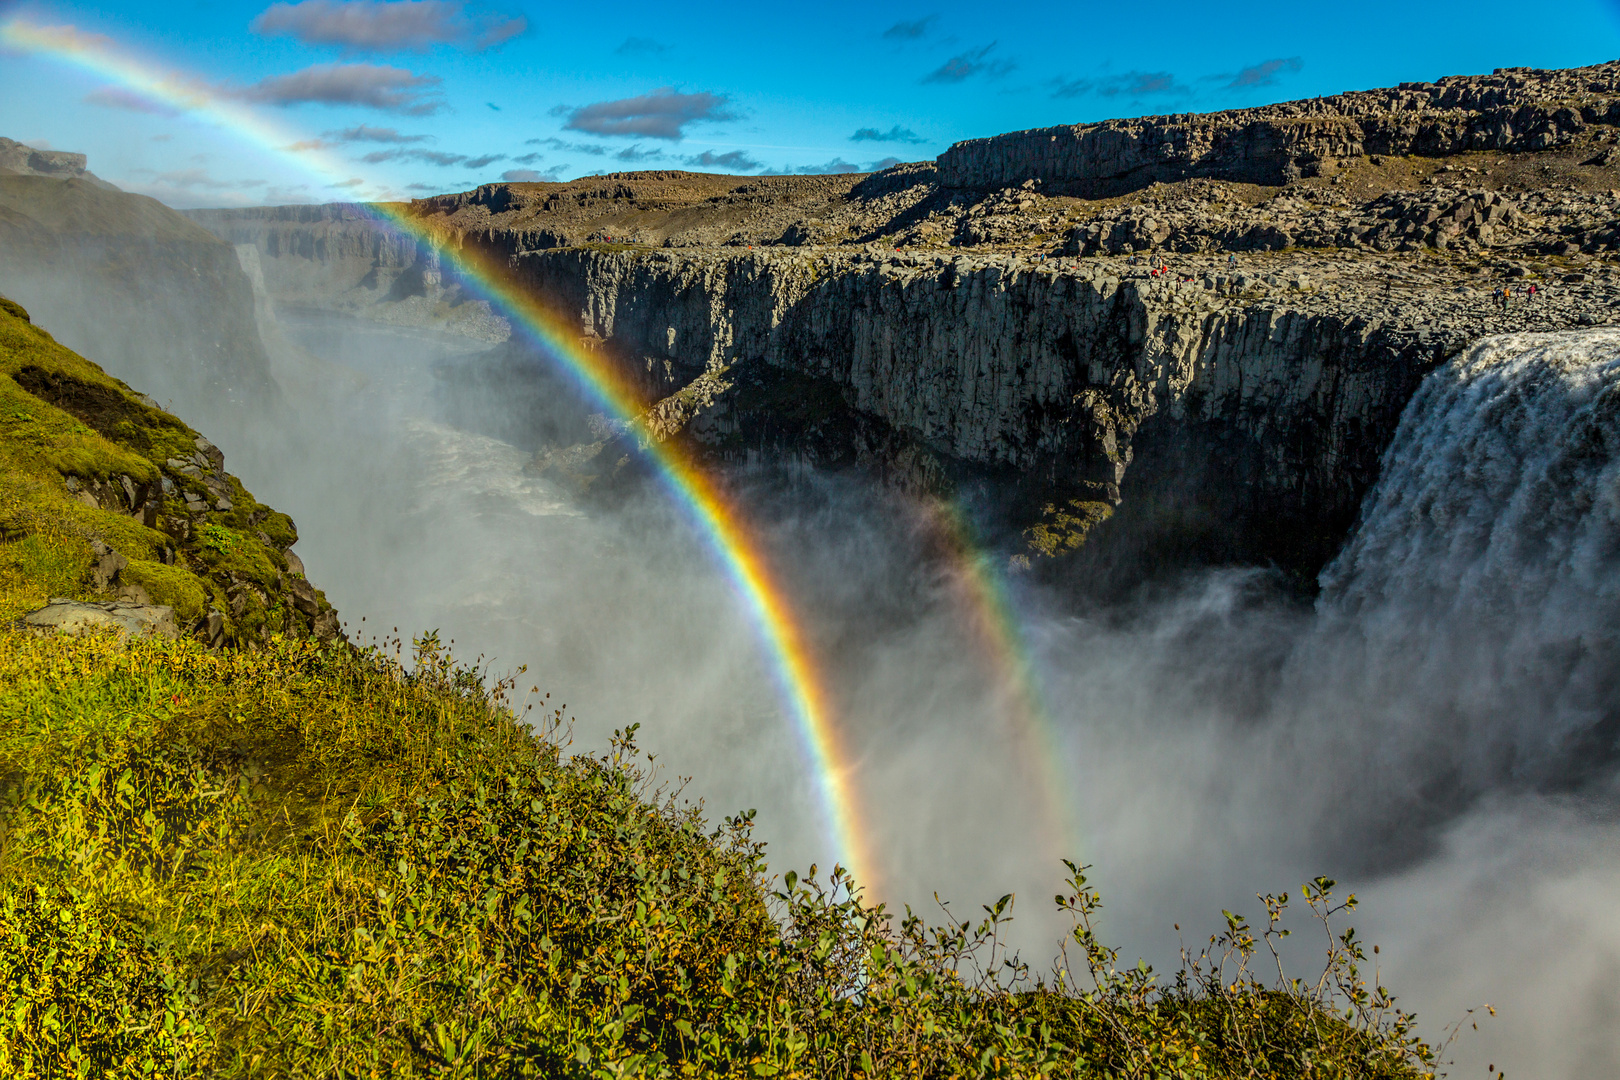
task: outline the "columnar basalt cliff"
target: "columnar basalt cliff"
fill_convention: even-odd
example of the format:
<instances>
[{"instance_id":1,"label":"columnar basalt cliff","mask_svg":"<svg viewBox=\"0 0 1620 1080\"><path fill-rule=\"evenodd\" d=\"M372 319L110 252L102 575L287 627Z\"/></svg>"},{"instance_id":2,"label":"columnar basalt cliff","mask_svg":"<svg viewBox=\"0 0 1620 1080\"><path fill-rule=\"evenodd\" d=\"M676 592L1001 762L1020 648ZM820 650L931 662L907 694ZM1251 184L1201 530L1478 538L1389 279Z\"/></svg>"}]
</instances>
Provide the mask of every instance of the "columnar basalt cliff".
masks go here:
<instances>
[{"instance_id":1,"label":"columnar basalt cliff","mask_svg":"<svg viewBox=\"0 0 1620 1080\"><path fill-rule=\"evenodd\" d=\"M1357 296L1328 296L1303 279L1200 276L1191 282L1121 279L1122 266L1041 264L1007 257L887 257L764 252L700 257L573 251L529 253L514 262L528 286L577 312L582 330L643 379L648 394L678 408L682 389L707 382L708 401L678 419L717 457L740 461L797 456L819 466L870 465L906 486L970 485L1004 501L1024 520L1038 515L1040 505L1075 500L1123 504L1113 529L1141 541L1162 528L1213 557L1273 558L1299 569L1320 564L1348 527L1406 399L1426 372L1468 340L1467 330L1369 318Z\"/></svg>"},{"instance_id":2,"label":"columnar basalt cliff","mask_svg":"<svg viewBox=\"0 0 1620 1080\"><path fill-rule=\"evenodd\" d=\"M866 467L900 486L957 490L996 509L1010 529L1036 528L1043 553L1074 547L1132 573L1185 560L1271 560L1309 578L1344 538L1408 396L1433 366L1489 333L1609 323L1616 315L1620 281L1608 260L1620 247L1619 64L1560 72L1513 71L1206 116L1120 121L960 143L933 164L903 165L866 178L726 178L659 172L487 187L410 204L431 242L404 244L346 207L193 213L231 242L254 247L277 297L383 318L453 320L463 303L446 256L469 246L498 261L643 386L652 437L689 439L717 460ZM545 448L538 466L587 483L618 460L610 425L603 440ZM334 288L322 298L307 288L324 275Z\"/></svg>"},{"instance_id":3,"label":"columnar basalt cliff","mask_svg":"<svg viewBox=\"0 0 1620 1080\"><path fill-rule=\"evenodd\" d=\"M1117 194L1154 181L1167 182L1200 177L1272 185L1338 168L1339 161L1370 155L1446 156L1473 151L1543 151L1567 144L1596 126L1611 133L1620 121L1620 62L1560 71L1501 69L1489 76L1468 76L1225 112L1149 117L1026 131L957 143L938 158L941 183L957 188L999 188L1034 179L1069 193L1094 197Z\"/></svg>"}]
</instances>

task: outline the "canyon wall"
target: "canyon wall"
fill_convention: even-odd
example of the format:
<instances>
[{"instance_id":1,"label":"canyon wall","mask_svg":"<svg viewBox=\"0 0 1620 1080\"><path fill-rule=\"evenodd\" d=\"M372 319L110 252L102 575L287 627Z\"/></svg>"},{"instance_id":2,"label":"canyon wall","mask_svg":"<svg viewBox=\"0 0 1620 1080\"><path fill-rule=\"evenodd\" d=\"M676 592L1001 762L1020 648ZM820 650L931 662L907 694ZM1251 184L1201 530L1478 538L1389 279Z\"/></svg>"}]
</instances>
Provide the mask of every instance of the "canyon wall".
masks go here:
<instances>
[{"instance_id":1,"label":"canyon wall","mask_svg":"<svg viewBox=\"0 0 1620 1080\"><path fill-rule=\"evenodd\" d=\"M1339 160L1369 155L1445 156L1472 151L1544 151L1570 142L1594 127L1610 130L1620 123L1620 62L1563 70L1501 69L1488 76L1462 76L1241 110L1113 120L1016 132L956 143L938 158L939 181L950 188L991 189L1037 180L1048 190L1094 198L1118 194L1151 184L1200 177L1272 185L1334 169Z\"/></svg>"},{"instance_id":2,"label":"canyon wall","mask_svg":"<svg viewBox=\"0 0 1620 1080\"><path fill-rule=\"evenodd\" d=\"M1620 308L1620 80L1620 62L1560 71L1511 70L1220 113L1127 119L1002 135L953 145L933 164L901 165L867 178L721 177L666 171L487 186L403 206L432 241L405 239L358 206L192 211L191 217L258 259L273 299L474 334L494 320L454 278L459 255L472 248L640 385L653 437L685 439L716 461L865 469L900 487L952 492L988 510L1007 548L1073 552L1124 579L1193 562L1271 562L1310 581L1345 539L1408 399L1433 367L1488 335L1609 324ZM489 363L481 387L538 378L517 340ZM538 460L590 483L585 440ZM632 435L609 422L595 451Z\"/></svg>"},{"instance_id":3,"label":"canyon wall","mask_svg":"<svg viewBox=\"0 0 1620 1080\"><path fill-rule=\"evenodd\" d=\"M223 401L260 410L274 405L280 398L255 324L252 288L231 246L154 199L117 190L91 177L5 174L0 175L0 291L24 305L60 342L180 410L199 414ZM82 155L56 155L69 158L82 165Z\"/></svg>"},{"instance_id":4,"label":"canyon wall","mask_svg":"<svg viewBox=\"0 0 1620 1080\"><path fill-rule=\"evenodd\" d=\"M195 209L183 211L186 217L231 245L255 249L265 291L278 305L336 311L400 324L445 329L486 341L499 341L506 335L505 322L492 314L487 304L466 298L454 281L442 281L436 250L392 227L370 206L340 203L232 209Z\"/></svg>"},{"instance_id":5,"label":"canyon wall","mask_svg":"<svg viewBox=\"0 0 1620 1080\"><path fill-rule=\"evenodd\" d=\"M705 394L672 420L722 458L740 461L798 456L818 466L871 465L902 484L963 486L1007 507L1015 520L1033 521L1044 504L1075 500L1120 506L1106 532L1137 548L1199 553L1210 559L1271 560L1308 574L1330 556L1349 527L1403 407L1423 375L1467 340L1461 335L1372 318L1296 282L1121 280L1104 265L1036 263L1008 256L910 257L791 252L644 254L568 249L524 253L511 260L516 275L643 381L648 396L679 407L683 386Z\"/></svg>"}]
</instances>

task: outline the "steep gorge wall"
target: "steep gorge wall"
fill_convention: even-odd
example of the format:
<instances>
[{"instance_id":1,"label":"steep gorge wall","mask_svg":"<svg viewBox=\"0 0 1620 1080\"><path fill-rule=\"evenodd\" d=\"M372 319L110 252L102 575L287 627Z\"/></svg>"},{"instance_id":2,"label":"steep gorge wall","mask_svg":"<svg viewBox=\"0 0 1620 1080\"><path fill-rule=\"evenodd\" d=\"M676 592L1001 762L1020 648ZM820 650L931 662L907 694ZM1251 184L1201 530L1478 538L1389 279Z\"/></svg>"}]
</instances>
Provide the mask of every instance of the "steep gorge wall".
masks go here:
<instances>
[{"instance_id":1,"label":"steep gorge wall","mask_svg":"<svg viewBox=\"0 0 1620 1080\"><path fill-rule=\"evenodd\" d=\"M365 305L390 296L401 297L419 291L425 274L433 285L431 260L423 258L415 241L379 222L374 212L363 206L342 203L213 210L185 210L184 215L232 245L251 245L259 250L268 292L281 303L327 308Z\"/></svg>"},{"instance_id":2,"label":"steep gorge wall","mask_svg":"<svg viewBox=\"0 0 1620 1080\"><path fill-rule=\"evenodd\" d=\"M221 400L257 410L272 406L279 397L255 323L252 288L231 247L154 199L119 191L98 181L37 175L0 175L0 291L21 303L64 344L184 412L209 416Z\"/></svg>"},{"instance_id":3,"label":"steep gorge wall","mask_svg":"<svg viewBox=\"0 0 1620 1080\"><path fill-rule=\"evenodd\" d=\"M1119 279L1096 267L1062 268L1008 257L867 258L823 253L635 254L572 249L526 253L512 261L532 293L549 297L656 395L675 391L703 375L739 387L694 410L691 433L726 456L798 454L820 445L824 464L895 454L899 446L934 457L942 472L1012 497L1024 516L1041 503L1072 498L1121 503L1108 531L1134 544L1200 551L1209 558L1273 559L1309 574L1331 555L1351 523L1406 401L1426 372L1463 344L1460 338L1385 323L1298 291L1234 298L1215 295L1199 284ZM826 401L818 386L855 417L854 446L829 445L800 424L795 445L765 445L774 426L759 411L792 414L808 398ZM759 391L760 379L797 378L793 396Z\"/></svg>"}]
</instances>

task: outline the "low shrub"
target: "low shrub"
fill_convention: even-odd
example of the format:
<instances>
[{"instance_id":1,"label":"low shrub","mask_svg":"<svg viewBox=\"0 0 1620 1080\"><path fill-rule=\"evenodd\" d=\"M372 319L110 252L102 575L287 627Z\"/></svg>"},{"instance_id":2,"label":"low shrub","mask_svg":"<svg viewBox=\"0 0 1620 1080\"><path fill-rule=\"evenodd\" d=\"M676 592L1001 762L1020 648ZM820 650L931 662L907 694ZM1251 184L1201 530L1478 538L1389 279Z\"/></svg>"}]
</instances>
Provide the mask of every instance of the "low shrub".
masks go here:
<instances>
[{"instance_id":1,"label":"low shrub","mask_svg":"<svg viewBox=\"0 0 1620 1080\"><path fill-rule=\"evenodd\" d=\"M0 822L0 983L0 1059L18 1075L573 1077L672 1076L1412 1077L1432 1073L1434 1056L1384 990L1364 984L1361 942L1333 924L1354 901L1336 902L1326 880L1307 886L1307 905L1328 933L1325 971L1313 982L1261 980L1250 962L1282 936L1286 899L1266 896L1267 922L1257 930L1238 916L1170 979L1121 963L1091 929L1101 901L1078 865L1059 904L1074 916L1073 955L1041 977L1003 947L1010 897L971 920L931 922L868 903L844 870L770 878L748 813L709 828L694 808L652 787L629 729L602 756L565 756L556 742L537 737L509 679L486 691L483 673L455 666L433 634L418 640L409 666L402 651L278 639L259 651L208 651L196 642L42 639L0 631ZM567 724L539 698L545 732Z\"/></svg>"}]
</instances>

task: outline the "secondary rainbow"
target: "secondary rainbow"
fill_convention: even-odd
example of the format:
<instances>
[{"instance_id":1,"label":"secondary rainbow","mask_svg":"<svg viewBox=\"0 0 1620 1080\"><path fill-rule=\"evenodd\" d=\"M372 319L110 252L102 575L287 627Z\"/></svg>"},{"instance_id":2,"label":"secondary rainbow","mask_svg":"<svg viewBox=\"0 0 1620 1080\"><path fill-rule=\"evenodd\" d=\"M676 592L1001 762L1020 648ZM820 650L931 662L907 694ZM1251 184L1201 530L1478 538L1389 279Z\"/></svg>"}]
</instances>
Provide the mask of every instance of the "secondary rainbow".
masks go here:
<instances>
[{"instance_id":1,"label":"secondary rainbow","mask_svg":"<svg viewBox=\"0 0 1620 1080\"><path fill-rule=\"evenodd\" d=\"M1041 804L1041 823L1047 830L1055 858L1079 859L1083 853L1078 846L1078 812L1068 795L1073 783L1060 769L1067 756L1044 699L1039 675L1009 594L1008 579L986 547L975 541L973 526L959 503L930 499L921 504L921 512L942 545L945 564L950 568L959 603L970 615L972 628L983 646L983 656L990 661L1004 698L1002 711L1023 751L1020 757L1031 772Z\"/></svg>"},{"instance_id":2,"label":"secondary rainbow","mask_svg":"<svg viewBox=\"0 0 1620 1080\"><path fill-rule=\"evenodd\" d=\"M766 555L726 493L673 443L643 439L644 449L665 484L702 530L747 608L771 660L774 677L816 777L821 813L840 857L862 887L879 888L877 869L854 780L855 765L843 742L815 664L812 649L771 571ZM167 108L207 117L224 125L231 135L257 144L350 191L350 198L363 197L364 179L350 176L353 167L328 155L320 140L303 140L204 81L130 56L107 37L64 26L43 26L18 19L0 25L0 43L67 62ZM459 278L505 312L557 360L572 370L612 413L633 423L647 405L608 360L583 349L575 329L516 287L506 264L476 251L445 249L440 254L457 268ZM422 241L439 246L427 227L400 208L378 203L373 209L393 226Z\"/></svg>"}]
</instances>

